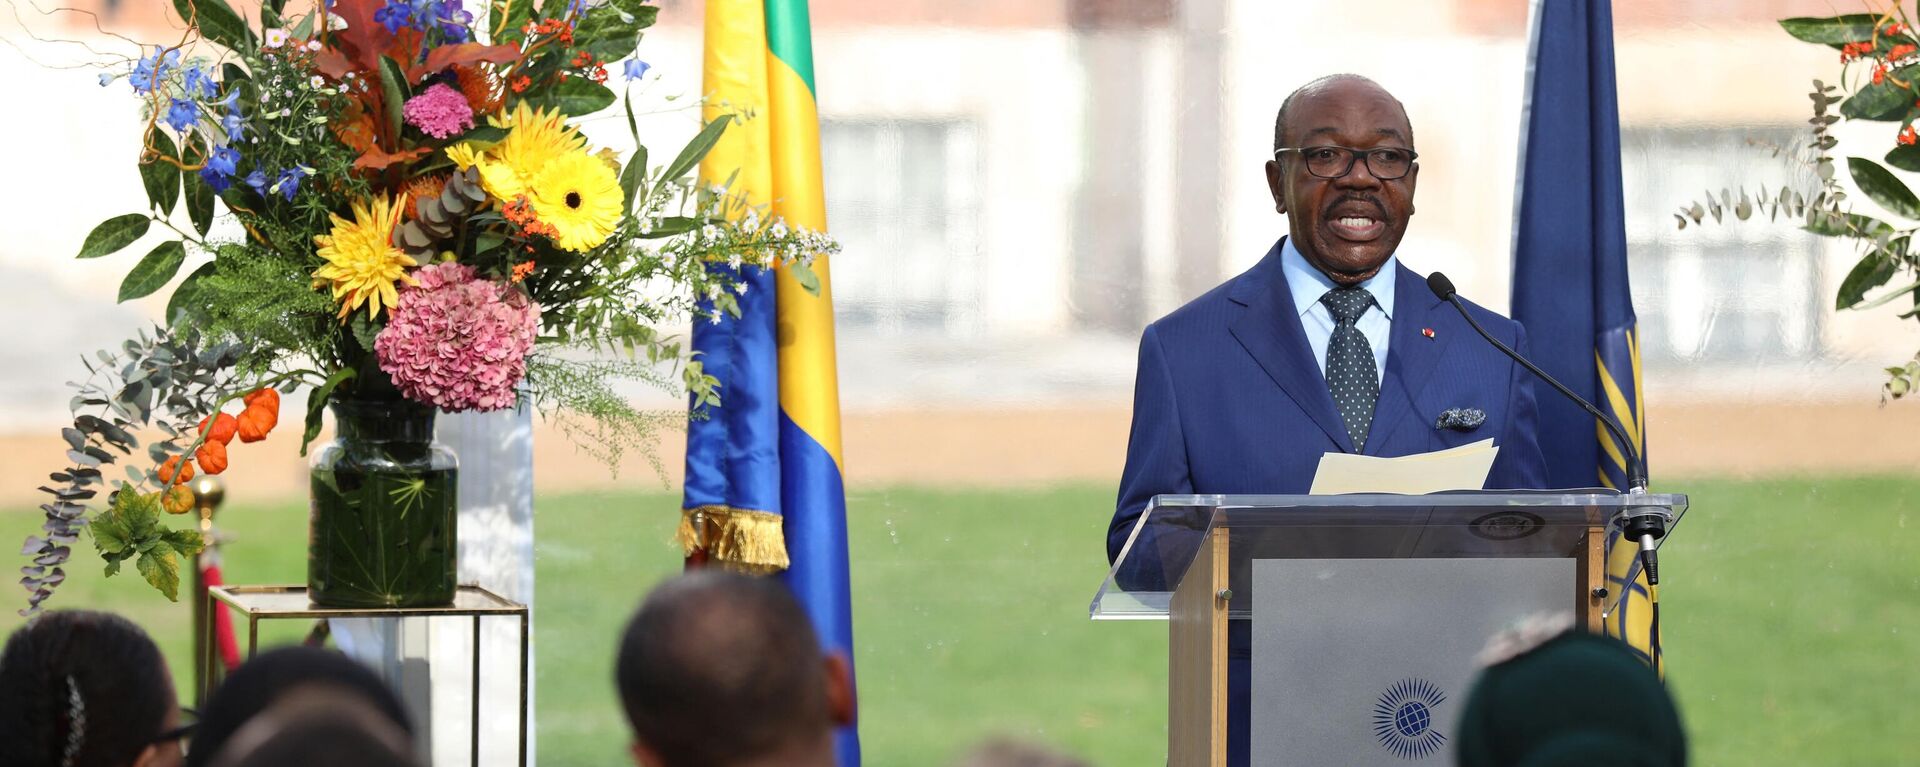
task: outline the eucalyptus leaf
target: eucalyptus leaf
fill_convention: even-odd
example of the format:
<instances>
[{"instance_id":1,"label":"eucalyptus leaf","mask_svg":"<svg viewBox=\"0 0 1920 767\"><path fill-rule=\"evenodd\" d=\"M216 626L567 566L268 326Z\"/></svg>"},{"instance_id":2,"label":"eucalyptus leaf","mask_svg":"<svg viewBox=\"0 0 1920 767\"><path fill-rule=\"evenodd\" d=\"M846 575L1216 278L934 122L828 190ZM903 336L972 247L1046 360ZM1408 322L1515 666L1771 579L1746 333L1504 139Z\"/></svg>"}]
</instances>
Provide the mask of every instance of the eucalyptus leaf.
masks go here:
<instances>
[{"instance_id":1,"label":"eucalyptus leaf","mask_svg":"<svg viewBox=\"0 0 1920 767\"><path fill-rule=\"evenodd\" d=\"M100 224L89 234L76 258L83 259L100 257L119 251L145 235L151 224L151 218L146 214L134 213L114 217Z\"/></svg>"},{"instance_id":2,"label":"eucalyptus leaf","mask_svg":"<svg viewBox=\"0 0 1920 767\"><path fill-rule=\"evenodd\" d=\"M150 295L172 280L185 260L186 252L183 244L177 240L162 243L147 254L126 276L119 289L118 303Z\"/></svg>"}]
</instances>

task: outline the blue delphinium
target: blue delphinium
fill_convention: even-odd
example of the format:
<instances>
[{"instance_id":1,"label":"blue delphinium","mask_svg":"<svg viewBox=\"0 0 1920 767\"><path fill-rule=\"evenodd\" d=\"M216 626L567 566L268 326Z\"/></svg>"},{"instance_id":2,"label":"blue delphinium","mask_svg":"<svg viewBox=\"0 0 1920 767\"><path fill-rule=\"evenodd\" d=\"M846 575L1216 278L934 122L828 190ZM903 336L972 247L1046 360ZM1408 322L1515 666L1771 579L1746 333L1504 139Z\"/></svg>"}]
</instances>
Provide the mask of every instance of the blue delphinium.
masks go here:
<instances>
[{"instance_id":1,"label":"blue delphinium","mask_svg":"<svg viewBox=\"0 0 1920 767\"><path fill-rule=\"evenodd\" d=\"M231 186L233 177L237 172L237 165L241 158L239 152L229 146L222 146L216 148L206 160L204 167L199 171L199 176L216 194L221 193Z\"/></svg>"},{"instance_id":2,"label":"blue delphinium","mask_svg":"<svg viewBox=\"0 0 1920 767\"><path fill-rule=\"evenodd\" d=\"M286 200L291 201L299 189L301 179L310 173L310 169L300 166L295 166L281 171L274 185L274 189L278 191Z\"/></svg>"},{"instance_id":3,"label":"blue delphinium","mask_svg":"<svg viewBox=\"0 0 1920 767\"><path fill-rule=\"evenodd\" d=\"M268 182L267 174L263 170L256 169L249 173L244 180L247 186L251 187L255 192L264 196L267 192Z\"/></svg>"},{"instance_id":4,"label":"blue delphinium","mask_svg":"<svg viewBox=\"0 0 1920 767\"><path fill-rule=\"evenodd\" d=\"M637 59L630 59L624 62L624 72L625 78L629 81L643 77L651 68L650 64L644 61Z\"/></svg>"},{"instance_id":5,"label":"blue delphinium","mask_svg":"<svg viewBox=\"0 0 1920 767\"><path fill-rule=\"evenodd\" d=\"M179 51L169 51L157 45L155 52L150 56L139 60L129 78L130 83L138 93L145 94L151 93L164 82L170 71L179 65Z\"/></svg>"},{"instance_id":6,"label":"blue delphinium","mask_svg":"<svg viewBox=\"0 0 1920 767\"><path fill-rule=\"evenodd\" d=\"M173 98L163 118L164 122L176 132L183 133L192 127L198 120L199 107L194 102L179 98Z\"/></svg>"},{"instance_id":7,"label":"blue delphinium","mask_svg":"<svg viewBox=\"0 0 1920 767\"><path fill-rule=\"evenodd\" d=\"M475 20L472 14L464 10L462 0L435 0L430 3L431 8L430 12L432 21L437 24L445 41L451 43L463 43L469 41L469 25Z\"/></svg>"},{"instance_id":8,"label":"blue delphinium","mask_svg":"<svg viewBox=\"0 0 1920 767\"><path fill-rule=\"evenodd\" d=\"M189 96L197 96L201 98L211 99L218 95L218 88L210 72L202 67L195 66L187 69L184 80L184 87Z\"/></svg>"},{"instance_id":9,"label":"blue delphinium","mask_svg":"<svg viewBox=\"0 0 1920 767\"><path fill-rule=\"evenodd\" d=\"M396 33L403 28L409 28L418 29L415 19L414 10L411 5L403 0L388 0L387 4L375 12L374 20L386 27L388 33Z\"/></svg>"}]
</instances>

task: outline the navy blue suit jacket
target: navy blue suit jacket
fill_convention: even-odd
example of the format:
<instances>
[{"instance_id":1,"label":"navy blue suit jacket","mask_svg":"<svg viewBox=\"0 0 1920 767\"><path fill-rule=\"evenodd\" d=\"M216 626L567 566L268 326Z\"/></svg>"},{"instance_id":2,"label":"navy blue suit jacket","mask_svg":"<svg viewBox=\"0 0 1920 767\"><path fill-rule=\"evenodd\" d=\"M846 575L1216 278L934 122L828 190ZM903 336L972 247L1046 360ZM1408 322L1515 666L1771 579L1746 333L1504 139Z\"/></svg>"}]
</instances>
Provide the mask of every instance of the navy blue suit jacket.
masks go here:
<instances>
[{"instance_id":1,"label":"navy blue suit jacket","mask_svg":"<svg viewBox=\"0 0 1920 767\"><path fill-rule=\"evenodd\" d=\"M1115 513L1108 534L1109 561L1118 554L1149 499L1157 494L1307 494L1322 453L1355 452L1317 361L1313 357L1281 267L1278 242L1257 265L1147 327L1141 339L1130 440ZM1397 269L1388 358L1364 455L1397 456L1439 450L1493 437L1500 451L1484 486L1496 489L1545 488L1546 470L1535 432L1537 417L1531 374L1479 337L1454 308L1434 296L1421 276L1401 264ZM1525 355L1527 340L1520 324L1469 303L1476 320L1495 337ZM1467 432L1436 428L1440 413L1451 408L1477 408L1488 416L1482 426Z\"/></svg>"}]
</instances>

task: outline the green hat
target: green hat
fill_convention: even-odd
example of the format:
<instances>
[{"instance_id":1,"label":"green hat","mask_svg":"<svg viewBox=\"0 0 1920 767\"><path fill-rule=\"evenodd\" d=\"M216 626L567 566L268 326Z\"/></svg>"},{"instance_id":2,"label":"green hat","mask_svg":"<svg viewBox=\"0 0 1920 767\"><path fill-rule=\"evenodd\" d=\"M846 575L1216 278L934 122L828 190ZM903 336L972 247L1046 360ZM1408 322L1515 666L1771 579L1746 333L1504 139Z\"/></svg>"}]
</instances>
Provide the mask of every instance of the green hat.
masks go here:
<instances>
[{"instance_id":1,"label":"green hat","mask_svg":"<svg viewBox=\"0 0 1920 767\"><path fill-rule=\"evenodd\" d=\"M1622 641L1573 630L1557 636L1519 656L1487 668L1473 686L1457 729L1456 754L1459 767L1684 767L1687 761L1685 736L1676 707L1660 680Z\"/></svg>"}]
</instances>

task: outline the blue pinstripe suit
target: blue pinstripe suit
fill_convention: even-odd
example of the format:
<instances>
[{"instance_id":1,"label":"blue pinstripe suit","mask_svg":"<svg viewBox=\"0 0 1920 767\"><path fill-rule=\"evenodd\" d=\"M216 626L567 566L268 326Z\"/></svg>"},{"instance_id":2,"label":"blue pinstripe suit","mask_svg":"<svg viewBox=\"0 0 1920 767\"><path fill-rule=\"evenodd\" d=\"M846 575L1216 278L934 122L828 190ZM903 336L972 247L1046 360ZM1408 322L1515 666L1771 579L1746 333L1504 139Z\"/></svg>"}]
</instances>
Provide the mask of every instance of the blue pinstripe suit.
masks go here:
<instances>
[{"instance_id":1,"label":"blue pinstripe suit","mask_svg":"<svg viewBox=\"0 0 1920 767\"><path fill-rule=\"evenodd\" d=\"M1280 264L1281 243L1277 243L1256 266L1147 327L1141 339L1130 441L1108 540L1108 559L1115 558L1148 500L1157 494L1308 493L1321 454L1354 451L1318 363L1314 360ZM1545 488L1546 469L1535 431L1537 416L1531 375L1476 335L1456 311L1432 295L1423 278L1401 264L1396 266L1396 302L1384 375L1364 455L1399 456L1444 449L1492 437L1501 449L1485 485L1490 489ZM1245 763L1249 635L1243 622L1235 622L1230 638L1232 764ZM1477 321L1493 335L1525 355L1526 337L1520 324L1469 303ZM1472 407L1486 412L1486 422L1470 432L1436 428L1442 410ZM1152 563L1142 563L1133 586L1155 587ZM1154 550L1153 542L1142 540L1135 549Z\"/></svg>"}]
</instances>

